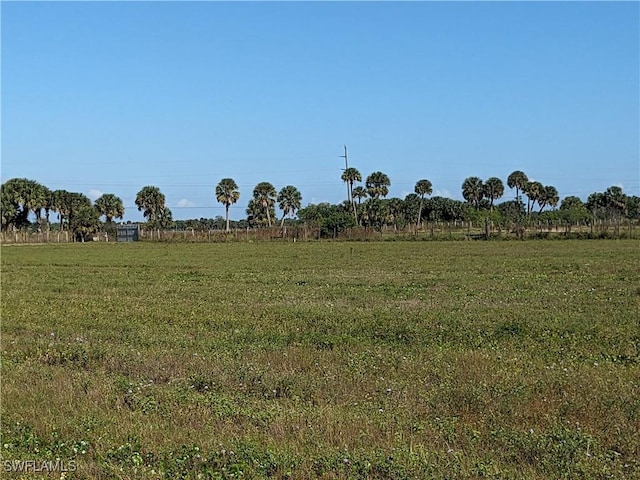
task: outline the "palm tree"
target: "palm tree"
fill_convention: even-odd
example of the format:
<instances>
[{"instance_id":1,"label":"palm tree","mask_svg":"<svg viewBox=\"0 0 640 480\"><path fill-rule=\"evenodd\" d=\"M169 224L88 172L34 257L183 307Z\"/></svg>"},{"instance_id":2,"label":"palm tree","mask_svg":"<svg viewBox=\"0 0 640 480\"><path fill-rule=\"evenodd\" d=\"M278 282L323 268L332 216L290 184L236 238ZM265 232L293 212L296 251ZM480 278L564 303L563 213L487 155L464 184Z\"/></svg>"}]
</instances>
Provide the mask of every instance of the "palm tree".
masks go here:
<instances>
[{"instance_id":1,"label":"palm tree","mask_svg":"<svg viewBox=\"0 0 640 480\"><path fill-rule=\"evenodd\" d=\"M553 186L545 186L542 190L538 202L540 207L539 212L542 212L545 206L549 205L549 206L554 208L558 205L559 199L559 195L557 189Z\"/></svg>"},{"instance_id":2,"label":"palm tree","mask_svg":"<svg viewBox=\"0 0 640 480\"><path fill-rule=\"evenodd\" d=\"M358 205L362 204L361 203L361 200L367 197L368 195L367 190L361 186L359 186L354 188L352 192L352 196L354 199L358 198Z\"/></svg>"},{"instance_id":3,"label":"palm tree","mask_svg":"<svg viewBox=\"0 0 640 480\"><path fill-rule=\"evenodd\" d=\"M72 208L72 212L70 216L69 225L74 237L84 242L86 238L98 231L100 224L99 215L99 211L91 205L90 199L82 194L76 193L71 194Z\"/></svg>"},{"instance_id":4,"label":"palm tree","mask_svg":"<svg viewBox=\"0 0 640 480\"><path fill-rule=\"evenodd\" d=\"M588 196L585 206L592 214L595 219L602 218L605 212L607 203L605 194L600 192L594 192Z\"/></svg>"},{"instance_id":5,"label":"palm tree","mask_svg":"<svg viewBox=\"0 0 640 480\"><path fill-rule=\"evenodd\" d=\"M462 194L465 199L477 209L479 209L480 203L484 196L484 186L482 180L478 177L469 177L464 180L462 187Z\"/></svg>"},{"instance_id":6,"label":"palm tree","mask_svg":"<svg viewBox=\"0 0 640 480\"><path fill-rule=\"evenodd\" d=\"M159 221L165 207L165 196L161 192L159 188L155 186L145 186L137 193L135 201L139 211L143 211L143 215L150 223L154 227L159 226Z\"/></svg>"},{"instance_id":7,"label":"palm tree","mask_svg":"<svg viewBox=\"0 0 640 480\"><path fill-rule=\"evenodd\" d=\"M340 178L347 184L348 188L348 200L352 206L354 213L354 217L356 217L357 222L357 215L355 205L353 198L353 186L355 182L362 182L362 175L357 169L353 167L349 167L344 170Z\"/></svg>"},{"instance_id":8,"label":"palm tree","mask_svg":"<svg viewBox=\"0 0 640 480\"><path fill-rule=\"evenodd\" d=\"M215 188L216 200L225 205L226 215L226 232L230 232L229 223L229 211L230 205L235 203L239 200L240 196L236 182L231 178L223 178Z\"/></svg>"},{"instance_id":9,"label":"palm tree","mask_svg":"<svg viewBox=\"0 0 640 480\"><path fill-rule=\"evenodd\" d=\"M604 193L604 203L606 208L613 214L614 218L618 219L620 215L626 213L627 205L627 196L623 192L622 188L618 186L610 186Z\"/></svg>"},{"instance_id":10,"label":"palm tree","mask_svg":"<svg viewBox=\"0 0 640 480\"><path fill-rule=\"evenodd\" d=\"M64 229L64 222L65 218L68 218L69 211L68 200L70 192L63 190L56 190L52 192L52 210L58 213L59 222L61 231L65 230Z\"/></svg>"},{"instance_id":11,"label":"palm tree","mask_svg":"<svg viewBox=\"0 0 640 480\"><path fill-rule=\"evenodd\" d=\"M122 200L117 196L113 194L107 193L95 200L94 204L99 214L105 216L106 223L111 223L113 218L123 218L125 210Z\"/></svg>"},{"instance_id":12,"label":"palm tree","mask_svg":"<svg viewBox=\"0 0 640 480\"><path fill-rule=\"evenodd\" d=\"M280 227L284 226L284 221L287 215L294 216L296 210L300 209L302 198L300 191L294 186L289 185L282 188L278 194L277 201L281 210L283 210L283 214Z\"/></svg>"},{"instance_id":13,"label":"palm tree","mask_svg":"<svg viewBox=\"0 0 640 480\"><path fill-rule=\"evenodd\" d=\"M398 224L404 212L404 202L401 198L394 197L386 200L387 206L388 218L388 222L394 224L394 230L398 230Z\"/></svg>"},{"instance_id":14,"label":"palm tree","mask_svg":"<svg viewBox=\"0 0 640 480\"><path fill-rule=\"evenodd\" d=\"M253 198L267 218L267 223L270 228L271 225L271 219L270 212L276 200L276 191L273 185L268 182L261 182L253 189Z\"/></svg>"},{"instance_id":15,"label":"palm tree","mask_svg":"<svg viewBox=\"0 0 640 480\"><path fill-rule=\"evenodd\" d=\"M170 209L164 205L160 209L160 210L157 216L157 225L162 228L165 229L169 228L173 222L172 213Z\"/></svg>"},{"instance_id":16,"label":"palm tree","mask_svg":"<svg viewBox=\"0 0 640 480\"><path fill-rule=\"evenodd\" d=\"M528 199L527 210L527 214L530 214L536 202L539 202L542 197L544 190L544 186L540 182L534 181L528 181L523 188L523 192L527 195Z\"/></svg>"},{"instance_id":17,"label":"palm tree","mask_svg":"<svg viewBox=\"0 0 640 480\"><path fill-rule=\"evenodd\" d=\"M44 207L47 226L47 230L50 231L50 211L53 210L53 201L54 203L53 192L49 188L43 187L45 194L45 203Z\"/></svg>"},{"instance_id":18,"label":"palm tree","mask_svg":"<svg viewBox=\"0 0 640 480\"><path fill-rule=\"evenodd\" d=\"M18 205L11 200L10 196L4 193L1 195L0 204L1 225L3 231L7 231L11 225L12 226L15 227L15 223L19 212Z\"/></svg>"},{"instance_id":19,"label":"palm tree","mask_svg":"<svg viewBox=\"0 0 640 480\"><path fill-rule=\"evenodd\" d=\"M484 196L490 200L490 208L493 212L494 199L495 200L499 198L504 194L504 187L503 183L499 178L495 177L491 177L485 182L484 187Z\"/></svg>"},{"instance_id":20,"label":"palm tree","mask_svg":"<svg viewBox=\"0 0 640 480\"><path fill-rule=\"evenodd\" d=\"M10 192L14 202L20 206L18 222L22 225L27 225L29 213L33 212L36 218L39 231L41 227L41 222L42 210L47 206L47 195L48 189L36 181L24 178L12 178L4 184L8 194Z\"/></svg>"},{"instance_id":21,"label":"palm tree","mask_svg":"<svg viewBox=\"0 0 640 480\"><path fill-rule=\"evenodd\" d=\"M91 200L85 195L81 193L71 192L67 192L63 200L65 204L64 207L67 211L69 229L75 234L82 233L82 229L88 225L91 226L94 218L99 223L99 215L96 209L92 205Z\"/></svg>"},{"instance_id":22,"label":"palm tree","mask_svg":"<svg viewBox=\"0 0 640 480\"><path fill-rule=\"evenodd\" d=\"M390 180L388 176L382 172L376 171L371 174L367 177L365 185L368 193L370 197L377 199L381 197L386 197L389 191L389 187L391 184Z\"/></svg>"},{"instance_id":23,"label":"palm tree","mask_svg":"<svg viewBox=\"0 0 640 480\"><path fill-rule=\"evenodd\" d=\"M417 225L420 226L421 222L421 215L423 207L424 197L426 195L432 195L432 183L426 179L422 179L415 183L414 192L420 196L420 205L418 215Z\"/></svg>"},{"instance_id":24,"label":"palm tree","mask_svg":"<svg viewBox=\"0 0 640 480\"><path fill-rule=\"evenodd\" d=\"M507 179L507 184L511 189L516 188L516 200L519 200L519 192L524 190L527 183L529 181L527 176L523 171L516 170L509 175Z\"/></svg>"},{"instance_id":25,"label":"palm tree","mask_svg":"<svg viewBox=\"0 0 640 480\"><path fill-rule=\"evenodd\" d=\"M0 207L2 230L7 231L10 226L15 229L20 227L20 205L16 197L16 183L13 178L0 186Z\"/></svg>"}]
</instances>

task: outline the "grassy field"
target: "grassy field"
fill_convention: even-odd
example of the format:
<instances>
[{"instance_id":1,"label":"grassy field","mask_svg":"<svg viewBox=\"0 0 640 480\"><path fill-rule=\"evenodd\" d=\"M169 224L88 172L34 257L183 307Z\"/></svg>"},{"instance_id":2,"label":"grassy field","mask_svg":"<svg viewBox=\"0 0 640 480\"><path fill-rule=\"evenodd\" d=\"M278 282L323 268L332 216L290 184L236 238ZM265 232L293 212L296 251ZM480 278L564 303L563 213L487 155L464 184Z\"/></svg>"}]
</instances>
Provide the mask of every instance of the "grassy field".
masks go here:
<instances>
[{"instance_id":1,"label":"grassy field","mask_svg":"<svg viewBox=\"0 0 640 480\"><path fill-rule=\"evenodd\" d=\"M338 478L581 478L640 478L640 244L636 241L564 241L508 242L248 243L212 244L82 244L2 247L2 364L1 445L4 475L10 478ZM57 461L75 471L7 473L22 461Z\"/></svg>"}]
</instances>

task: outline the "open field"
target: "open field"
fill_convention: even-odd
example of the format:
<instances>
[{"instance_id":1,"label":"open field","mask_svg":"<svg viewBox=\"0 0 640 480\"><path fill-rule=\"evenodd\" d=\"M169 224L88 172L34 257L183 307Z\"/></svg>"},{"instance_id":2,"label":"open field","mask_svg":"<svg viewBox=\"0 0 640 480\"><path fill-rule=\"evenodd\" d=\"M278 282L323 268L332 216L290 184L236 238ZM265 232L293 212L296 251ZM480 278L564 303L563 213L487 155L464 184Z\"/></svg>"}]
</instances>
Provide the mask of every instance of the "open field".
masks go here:
<instances>
[{"instance_id":1,"label":"open field","mask_svg":"<svg viewBox=\"0 0 640 480\"><path fill-rule=\"evenodd\" d=\"M64 478L479 478L640 478L640 245L636 240L569 241L171 244L166 243L45 245L2 247L2 472L10 478L61 478L61 472L7 474L10 460L62 461L72 467Z\"/></svg>"}]
</instances>

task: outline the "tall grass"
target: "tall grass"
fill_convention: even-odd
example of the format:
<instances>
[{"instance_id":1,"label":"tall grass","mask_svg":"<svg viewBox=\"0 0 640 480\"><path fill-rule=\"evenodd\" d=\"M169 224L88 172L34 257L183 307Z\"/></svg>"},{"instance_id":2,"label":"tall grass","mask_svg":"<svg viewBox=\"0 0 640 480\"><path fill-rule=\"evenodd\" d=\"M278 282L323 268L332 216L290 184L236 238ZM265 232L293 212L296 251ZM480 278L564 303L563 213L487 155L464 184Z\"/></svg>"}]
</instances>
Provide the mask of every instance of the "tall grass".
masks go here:
<instances>
[{"instance_id":1,"label":"tall grass","mask_svg":"<svg viewBox=\"0 0 640 480\"><path fill-rule=\"evenodd\" d=\"M101 244L6 247L2 249L2 460L73 460L78 469L63 474L67 478L640 478L640 295L638 243L634 241L455 242L156 244ZM42 478L42 472L4 473L19 478Z\"/></svg>"}]
</instances>

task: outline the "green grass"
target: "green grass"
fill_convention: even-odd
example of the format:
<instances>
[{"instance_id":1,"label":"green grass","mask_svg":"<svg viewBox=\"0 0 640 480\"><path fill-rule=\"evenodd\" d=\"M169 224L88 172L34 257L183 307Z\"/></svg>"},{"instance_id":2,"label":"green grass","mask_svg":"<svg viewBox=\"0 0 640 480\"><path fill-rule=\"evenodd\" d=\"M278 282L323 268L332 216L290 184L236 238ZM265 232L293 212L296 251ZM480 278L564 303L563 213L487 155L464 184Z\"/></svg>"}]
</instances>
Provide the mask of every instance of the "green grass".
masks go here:
<instances>
[{"instance_id":1,"label":"green grass","mask_svg":"<svg viewBox=\"0 0 640 480\"><path fill-rule=\"evenodd\" d=\"M558 242L450 242L155 244L85 244L3 247L2 252L2 460L74 461L78 470L61 475L67 478L480 478L640 478L640 253L638 241L568 241ZM27 472L15 478L44 478L42 473Z\"/></svg>"}]
</instances>

